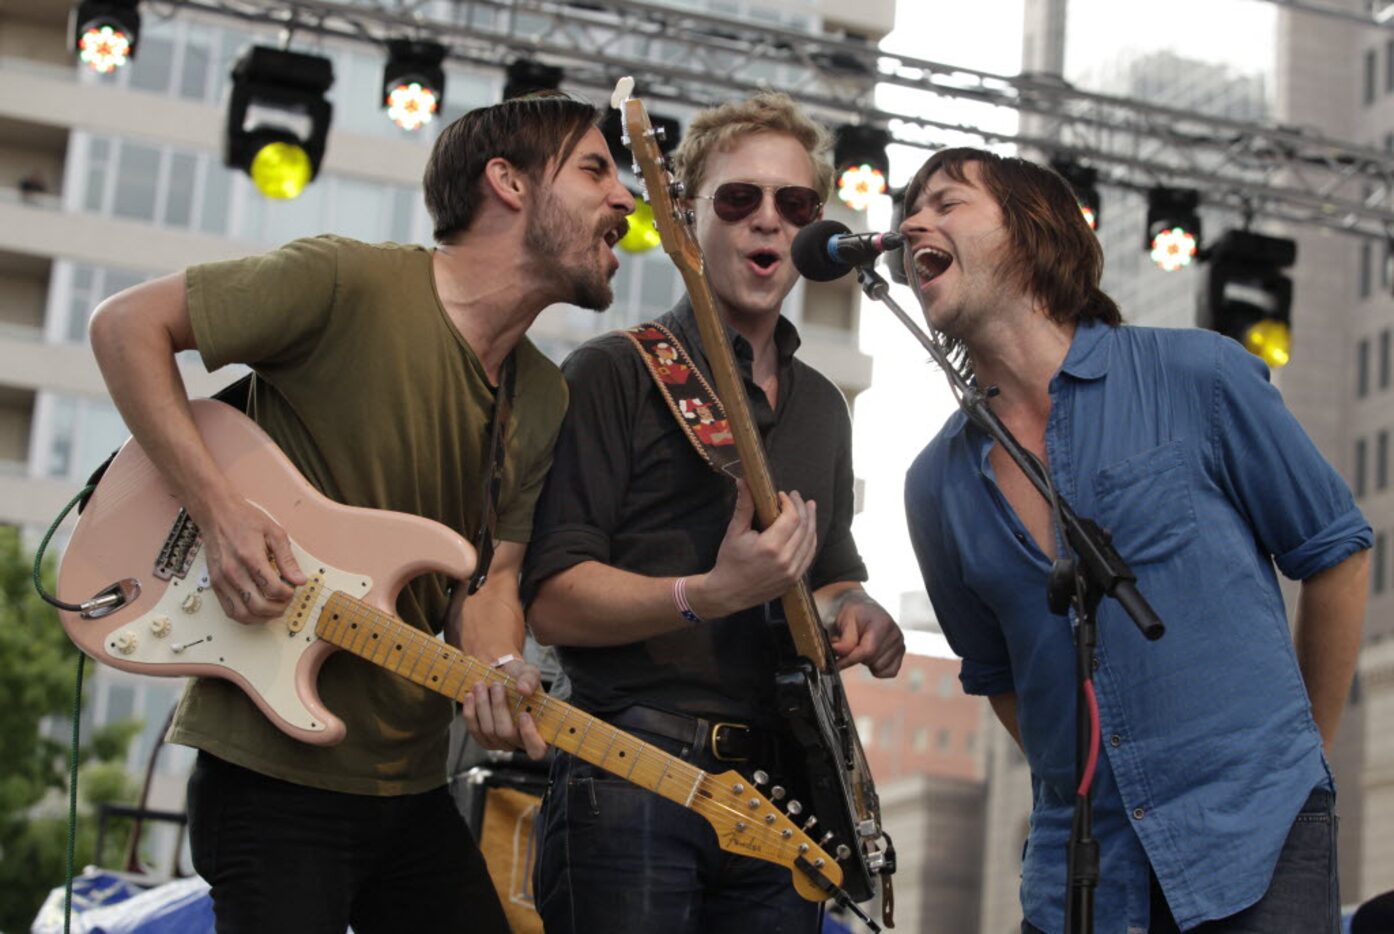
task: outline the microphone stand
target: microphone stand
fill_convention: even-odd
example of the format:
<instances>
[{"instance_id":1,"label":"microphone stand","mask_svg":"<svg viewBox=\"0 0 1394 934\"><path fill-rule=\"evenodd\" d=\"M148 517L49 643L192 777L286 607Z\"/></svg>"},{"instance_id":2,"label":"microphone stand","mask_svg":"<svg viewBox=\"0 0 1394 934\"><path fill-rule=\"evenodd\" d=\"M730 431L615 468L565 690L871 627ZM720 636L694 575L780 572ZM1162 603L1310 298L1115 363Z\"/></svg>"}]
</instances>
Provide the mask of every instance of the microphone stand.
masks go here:
<instances>
[{"instance_id":1,"label":"microphone stand","mask_svg":"<svg viewBox=\"0 0 1394 934\"><path fill-rule=\"evenodd\" d=\"M1136 587L1136 578L1112 545L1109 533L1087 518L1081 519L1056 491L1048 471L1035 455L1021 446L987 404L997 392L995 386L983 391L963 377L948 359L944 350L890 297L888 282L874 269L874 260L857 267L858 281L865 295L887 306L927 350L946 375L958 404L968 418L1002 447L1051 506L1057 526L1071 553L1056 558L1048 579L1047 596L1051 612L1063 615L1073 606L1075 619L1075 662L1078 691L1076 699L1076 792L1073 825L1067 852L1067 894L1064 931L1068 934L1093 934L1094 896L1100 877L1098 841L1092 837L1092 793L1094 765L1098 754L1097 710L1092 680L1097 640L1097 607L1105 594L1118 601L1148 640L1159 639L1166 628Z\"/></svg>"}]
</instances>

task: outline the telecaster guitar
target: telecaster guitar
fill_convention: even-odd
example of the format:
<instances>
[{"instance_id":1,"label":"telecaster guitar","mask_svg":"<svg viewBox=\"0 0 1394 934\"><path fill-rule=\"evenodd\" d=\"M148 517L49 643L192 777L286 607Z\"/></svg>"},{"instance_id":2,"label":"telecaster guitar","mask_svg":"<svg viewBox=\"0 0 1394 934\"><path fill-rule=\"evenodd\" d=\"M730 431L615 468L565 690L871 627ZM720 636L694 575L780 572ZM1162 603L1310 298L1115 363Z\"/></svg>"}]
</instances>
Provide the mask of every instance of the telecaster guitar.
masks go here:
<instances>
[{"instance_id":1,"label":"telecaster guitar","mask_svg":"<svg viewBox=\"0 0 1394 934\"><path fill-rule=\"evenodd\" d=\"M822 845L832 845L846 873L845 891L852 901L862 902L875 896L878 878L883 884L882 919L893 927L891 876L895 869L894 850L882 828L878 797L846 698L826 631L821 626L809 587L802 582L781 599L798 659L776 676L776 696L780 711L803 751L809 793L820 821L805 821L805 828L817 827ZM757 522L763 529L775 521L779 513L777 494L759 434L749 410L744 384L706 277L702 251L689 229L690 219L675 201L685 193L669 172L643 103L631 95L633 80L624 78L616 89L611 103L622 110L626 138L666 253L680 272L691 301L716 388L732 430L740 460L740 472L752 492Z\"/></svg>"},{"instance_id":2,"label":"telecaster guitar","mask_svg":"<svg viewBox=\"0 0 1394 934\"><path fill-rule=\"evenodd\" d=\"M319 699L315 685L321 664L334 651L345 650L430 690L460 700L479 682L504 684L515 712L527 711L550 744L700 814L712 825L723 849L788 867L797 891L811 901L824 901L827 893L798 865L812 861L826 878L840 884L843 874L836 861L735 771L709 774L566 703L541 695L521 696L506 675L394 617L397 594L413 577L434 571L464 581L475 567L474 549L451 529L418 516L338 505L313 489L260 427L228 405L205 400L191 403L196 424L215 461L240 493L271 515L290 535L295 556L308 578L282 617L264 624L243 625L225 616L210 586L199 533L138 443L129 440L109 466L80 518L59 568L59 593L78 596L113 595L99 610L60 613L67 634L86 655L117 668L146 675L216 677L235 682L279 729L303 742L325 745L343 740L346 726Z\"/></svg>"}]
</instances>

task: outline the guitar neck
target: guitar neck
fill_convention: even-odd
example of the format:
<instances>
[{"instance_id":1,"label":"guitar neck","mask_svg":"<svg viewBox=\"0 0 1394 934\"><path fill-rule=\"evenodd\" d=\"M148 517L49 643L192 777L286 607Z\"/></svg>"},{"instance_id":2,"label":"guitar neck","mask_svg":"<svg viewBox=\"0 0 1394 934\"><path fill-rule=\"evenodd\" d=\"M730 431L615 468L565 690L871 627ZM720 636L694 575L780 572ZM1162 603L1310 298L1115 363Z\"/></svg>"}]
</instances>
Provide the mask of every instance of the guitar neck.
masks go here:
<instances>
[{"instance_id":1,"label":"guitar neck","mask_svg":"<svg viewBox=\"0 0 1394 934\"><path fill-rule=\"evenodd\" d=\"M725 410L740 458L742 477L750 488L757 520L762 529L770 526L779 516L778 496L762 443L751 414L744 381L712 298L709 285L702 271L683 268L682 273L720 399ZM796 650L822 671L829 667L826 638L809 587L802 581L780 599Z\"/></svg>"},{"instance_id":2,"label":"guitar neck","mask_svg":"<svg viewBox=\"0 0 1394 934\"><path fill-rule=\"evenodd\" d=\"M511 678L471 656L348 595L336 592L327 601L314 630L320 638L432 691L460 701L479 683L503 683L513 713L526 712L533 718L542 737L553 746L686 807L697 808L709 774L648 743L642 741L573 706L541 694L525 696L518 693Z\"/></svg>"}]
</instances>

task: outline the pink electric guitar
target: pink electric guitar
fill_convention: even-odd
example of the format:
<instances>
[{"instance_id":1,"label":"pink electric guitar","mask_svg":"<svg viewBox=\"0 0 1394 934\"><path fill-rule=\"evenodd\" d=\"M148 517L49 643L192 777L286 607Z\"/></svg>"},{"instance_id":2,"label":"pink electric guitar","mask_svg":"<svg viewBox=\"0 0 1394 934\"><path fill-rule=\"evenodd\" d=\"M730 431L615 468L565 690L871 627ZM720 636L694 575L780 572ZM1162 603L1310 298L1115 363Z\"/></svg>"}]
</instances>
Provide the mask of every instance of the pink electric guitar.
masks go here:
<instances>
[{"instance_id":1,"label":"pink electric guitar","mask_svg":"<svg viewBox=\"0 0 1394 934\"><path fill-rule=\"evenodd\" d=\"M418 516L334 504L311 486L259 426L229 406L207 400L191 402L195 422L216 463L244 496L274 517L290 535L296 559L309 578L282 617L264 624L243 625L225 616L210 586L198 531L141 447L129 440L109 466L83 512L62 561L58 578L58 594L87 600L86 611L60 613L67 635L90 657L117 668L147 675L218 677L237 683L279 729L306 743L333 744L345 736L345 726L318 698L315 679L326 656L341 648L457 701L481 681L504 683L515 709L529 712L548 743L700 814L713 825L723 849L789 867L796 890L808 900L821 901L843 880L839 864L735 771L712 775L555 698L519 695L506 675L392 616L397 595L408 580L432 571L464 581L476 563L472 547L447 527Z\"/></svg>"}]
</instances>

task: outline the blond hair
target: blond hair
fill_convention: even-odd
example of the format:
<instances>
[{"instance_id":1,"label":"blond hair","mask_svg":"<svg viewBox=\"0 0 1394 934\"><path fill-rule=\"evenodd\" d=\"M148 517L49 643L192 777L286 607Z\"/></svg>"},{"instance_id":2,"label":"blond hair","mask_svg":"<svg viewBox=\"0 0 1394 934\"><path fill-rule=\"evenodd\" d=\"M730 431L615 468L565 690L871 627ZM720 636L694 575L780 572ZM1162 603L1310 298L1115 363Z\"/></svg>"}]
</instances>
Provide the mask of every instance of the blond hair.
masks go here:
<instances>
[{"instance_id":1,"label":"blond hair","mask_svg":"<svg viewBox=\"0 0 1394 934\"><path fill-rule=\"evenodd\" d=\"M831 194L834 167L830 163L831 136L826 129L803 113L787 94L766 91L744 100L727 103L700 111L691 121L674 156L677 176L688 193L696 194L705 180L707 165L713 153L728 150L742 137L764 132L784 133L795 139L809 155L814 177L814 188L824 200Z\"/></svg>"}]
</instances>

